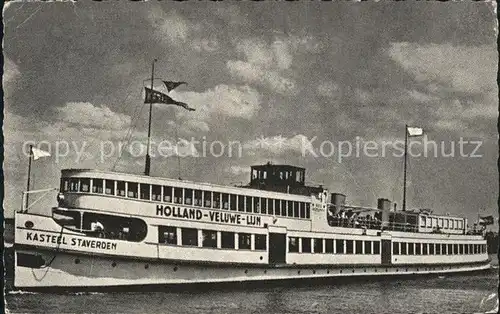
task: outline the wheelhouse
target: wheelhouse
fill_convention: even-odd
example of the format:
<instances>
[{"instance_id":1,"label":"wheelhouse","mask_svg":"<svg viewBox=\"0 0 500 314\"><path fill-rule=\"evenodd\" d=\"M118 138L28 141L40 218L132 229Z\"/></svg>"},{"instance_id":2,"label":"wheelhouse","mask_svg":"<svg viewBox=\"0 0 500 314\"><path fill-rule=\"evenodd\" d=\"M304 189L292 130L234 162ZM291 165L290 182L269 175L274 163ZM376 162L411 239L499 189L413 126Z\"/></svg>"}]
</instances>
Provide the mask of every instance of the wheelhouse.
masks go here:
<instances>
[{"instance_id":1,"label":"wheelhouse","mask_svg":"<svg viewBox=\"0 0 500 314\"><path fill-rule=\"evenodd\" d=\"M250 182L246 187L254 189L281 192L309 196L312 194L322 193L324 189L322 187L310 186L305 185L305 168L297 167L289 165L276 165L269 162L265 165L251 166L251 173Z\"/></svg>"}]
</instances>

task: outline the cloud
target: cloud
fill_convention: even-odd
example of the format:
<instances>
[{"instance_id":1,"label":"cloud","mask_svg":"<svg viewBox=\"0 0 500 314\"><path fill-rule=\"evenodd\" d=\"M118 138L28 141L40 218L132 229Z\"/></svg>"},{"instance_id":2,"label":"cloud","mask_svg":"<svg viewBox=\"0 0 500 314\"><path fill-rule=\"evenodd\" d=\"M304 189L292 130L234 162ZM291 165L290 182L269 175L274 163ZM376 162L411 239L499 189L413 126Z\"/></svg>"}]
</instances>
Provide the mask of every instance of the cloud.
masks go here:
<instances>
[{"instance_id":1,"label":"cloud","mask_svg":"<svg viewBox=\"0 0 500 314\"><path fill-rule=\"evenodd\" d=\"M187 103L196 110L192 113L182 109L177 110L177 117L179 121L173 123L172 127L177 123L182 130L192 133L207 132L213 129L221 126L220 119L239 119L250 120L254 118L260 110L262 103L262 97L258 91L246 85L241 86L221 84L202 92L182 91L173 91L169 94L175 99ZM157 107L165 109L171 107L166 105L158 104ZM224 124L230 123L227 120Z\"/></svg>"},{"instance_id":2,"label":"cloud","mask_svg":"<svg viewBox=\"0 0 500 314\"><path fill-rule=\"evenodd\" d=\"M392 98L388 102L415 104L411 109L414 113L441 132L454 133L464 136L477 136L491 138L496 131L493 127L498 117L498 105L496 77L497 63L497 51L490 45L461 45L446 43L437 44L433 43L426 44L403 42L392 42L386 52L388 56L403 70L413 78L411 87L407 85L405 93Z\"/></svg>"},{"instance_id":3,"label":"cloud","mask_svg":"<svg viewBox=\"0 0 500 314\"><path fill-rule=\"evenodd\" d=\"M295 53L319 53L323 51L324 45L313 36L309 35L302 36L294 35L289 35L291 36L285 37L284 41L289 45L291 51Z\"/></svg>"},{"instance_id":4,"label":"cloud","mask_svg":"<svg viewBox=\"0 0 500 314\"><path fill-rule=\"evenodd\" d=\"M175 12L168 14L160 8L156 10L151 10L149 15L149 19L153 25L154 33L157 39L162 40L166 40L174 45L178 45L183 43L187 41L187 39L191 32L191 28L187 20L186 20Z\"/></svg>"},{"instance_id":5,"label":"cloud","mask_svg":"<svg viewBox=\"0 0 500 314\"><path fill-rule=\"evenodd\" d=\"M18 67L12 60L5 56L4 55L4 60L3 75L2 79L3 83L3 87L5 95L4 94L5 98L9 98L12 93L13 93L15 88L16 88L16 82L19 78L20 76L20 72Z\"/></svg>"},{"instance_id":6,"label":"cloud","mask_svg":"<svg viewBox=\"0 0 500 314\"><path fill-rule=\"evenodd\" d=\"M6 57L4 59L3 78L3 82L4 84L13 82L14 81L19 77L20 73L18 67L10 58Z\"/></svg>"},{"instance_id":7,"label":"cloud","mask_svg":"<svg viewBox=\"0 0 500 314\"><path fill-rule=\"evenodd\" d=\"M408 91L408 96L412 99L420 103L427 103L432 102L439 101L439 97L436 96L431 94L432 93L426 93L418 91L413 89L413 90Z\"/></svg>"},{"instance_id":8,"label":"cloud","mask_svg":"<svg viewBox=\"0 0 500 314\"><path fill-rule=\"evenodd\" d=\"M216 16L220 18L225 20L229 25L234 26L246 25L250 24L250 23L246 17L241 13L240 8L236 5L226 5L222 6L216 6L216 8L213 12Z\"/></svg>"},{"instance_id":9,"label":"cloud","mask_svg":"<svg viewBox=\"0 0 500 314\"><path fill-rule=\"evenodd\" d=\"M248 119L254 117L260 108L261 102L261 95L254 89L246 85L242 86L220 84L213 88L200 93L196 92L172 92L173 97L181 101L189 103L192 107L197 108L195 112L190 114L190 116L195 116L199 113L206 117L211 114L218 114L230 117Z\"/></svg>"},{"instance_id":10,"label":"cloud","mask_svg":"<svg viewBox=\"0 0 500 314\"><path fill-rule=\"evenodd\" d=\"M283 69L287 69L291 66L292 62L292 57L288 43L282 40L276 40L276 41L272 43L271 48L274 54L274 57L276 61L278 68Z\"/></svg>"},{"instance_id":11,"label":"cloud","mask_svg":"<svg viewBox=\"0 0 500 314\"><path fill-rule=\"evenodd\" d=\"M235 46L237 52L245 56L246 61L250 63L260 65L267 68L274 68L278 70L284 70L291 67L294 55L309 53L317 53L321 51L322 47L312 36L303 36L303 37L292 35L287 36L281 35L276 37L269 44L261 38L248 38L237 41Z\"/></svg>"},{"instance_id":12,"label":"cloud","mask_svg":"<svg viewBox=\"0 0 500 314\"><path fill-rule=\"evenodd\" d=\"M185 157L196 157L201 156L194 143L187 139L179 138L177 141L173 139L169 140L153 138L151 142L151 157L154 158L170 157L174 156ZM135 143L125 148L125 152L133 153L133 157L136 159L136 163L140 164L144 163L142 157L146 156L147 148L147 138L145 137L133 142ZM138 160L137 157L141 157Z\"/></svg>"},{"instance_id":13,"label":"cloud","mask_svg":"<svg viewBox=\"0 0 500 314\"><path fill-rule=\"evenodd\" d=\"M243 54L248 62L254 65L260 65L266 67L270 67L273 62L273 54L270 48L265 41L260 39L253 38L251 39L244 39L236 43L236 47L235 48L237 52Z\"/></svg>"},{"instance_id":14,"label":"cloud","mask_svg":"<svg viewBox=\"0 0 500 314\"><path fill-rule=\"evenodd\" d=\"M209 124L205 121L198 119L189 119L185 121L183 121L183 125L190 131L194 133L206 133L210 131L210 127Z\"/></svg>"},{"instance_id":15,"label":"cloud","mask_svg":"<svg viewBox=\"0 0 500 314\"><path fill-rule=\"evenodd\" d=\"M57 109L52 121L47 121L31 116L22 116L5 109L5 128L10 131L5 133L6 161L6 167L13 169L18 169L18 160L27 144L44 145L41 149L47 150L53 154L52 161L55 167L55 161L62 166L76 167L75 166L95 168L100 166L112 164L118 156L114 155L104 160L100 159L104 142L118 148L117 142L125 140L130 124L130 117L114 112L105 106L98 107L88 103L69 103L63 107ZM55 154L56 149L60 154Z\"/></svg>"},{"instance_id":16,"label":"cloud","mask_svg":"<svg viewBox=\"0 0 500 314\"><path fill-rule=\"evenodd\" d=\"M256 139L247 141L243 145L245 152L251 155L267 154L276 155L280 155L292 152L301 154L306 151L313 148L311 143L309 139L305 135L299 134L289 138L283 137L280 135L265 137L262 136Z\"/></svg>"},{"instance_id":17,"label":"cloud","mask_svg":"<svg viewBox=\"0 0 500 314\"><path fill-rule=\"evenodd\" d=\"M491 137L490 123L484 123L484 121L496 121L498 117L498 106L496 78L497 58L497 51L489 46L460 46L447 43L441 44L423 44L401 42L403 43L392 43L388 51L389 56L395 61L407 72L413 76L415 80L420 86L419 90L409 90L408 95L411 100L424 104L428 104L429 115L437 130L456 132L462 135L469 136Z\"/></svg>"},{"instance_id":18,"label":"cloud","mask_svg":"<svg viewBox=\"0 0 500 314\"><path fill-rule=\"evenodd\" d=\"M328 82L323 82L319 83L317 87L317 91L320 96L328 97L332 98L339 99L342 97L342 91L340 86L334 82L330 81L326 81Z\"/></svg>"},{"instance_id":19,"label":"cloud","mask_svg":"<svg viewBox=\"0 0 500 314\"><path fill-rule=\"evenodd\" d=\"M250 168L249 166L231 165L225 170L228 172L234 175L246 175L250 173Z\"/></svg>"},{"instance_id":20,"label":"cloud","mask_svg":"<svg viewBox=\"0 0 500 314\"><path fill-rule=\"evenodd\" d=\"M196 51L200 52L204 51L209 52L213 52L218 50L219 48L219 42L215 39L199 38L193 39L192 46Z\"/></svg>"},{"instance_id":21,"label":"cloud","mask_svg":"<svg viewBox=\"0 0 500 314\"><path fill-rule=\"evenodd\" d=\"M252 64L244 61L240 61L228 60L226 64L228 68L231 75L239 77L248 82L253 83L258 82L262 80L265 73L261 67Z\"/></svg>"},{"instance_id":22,"label":"cloud","mask_svg":"<svg viewBox=\"0 0 500 314\"><path fill-rule=\"evenodd\" d=\"M102 142L110 140L115 141L124 139L126 130L117 130L111 131L107 129L97 129L90 127L84 127L71 123L60 121L56 122L38 121L38 120L20 116L7 111L6 110L5 115L8 119L5 126L9 128L9 132L5 134L6 159L6 167L10 169L17 169L18 159L22 155L26 145L33 143L40 146L41 149L47 150L53 154L52 163L55 160L63 165L74 167L77 164L86 167L96 167L98 163L99 148ZM60 154L55 155L56 149Z\"/></svg>"},{"instance_id":23,"label":"cloud","mask_svg":"<svg viewBox=\"0 0 500 314\"><path fill-rule=\"evenodd\" d=\"M373 94L366 90L357 88L354 91L354 95L356 100L362 104L366 104L370 102L373 98Z\"/></svg>"},{"instance_id":24,"label":"cloud","mask_svg":"<svg viewBox=\"0 0 500 314\"><path fill-rule=\"evenodd\" d=\"M237 53L243 57L242 60L228 60L225 65L231 75L248 83L256 84L270 89L278 93L286 95L295 95L298 93L296 80L294 78L292 67L294 57L301 54L319 53L323 48L313 36L278 35L269 43L262 39L258 38L249 38L241 39L235 43L235 49Z\"/></svg>"},{"instance_id":25,"label":"cloud","mask_svg":"<svg viewBox=\"0 0 500 314\"><path fill-rule=\"evenodd\" d=\"M458 99L454 99L450 101L443 101L435 108L434 115L436 119L435 126L438 129L457 132L462 135L476 137L491 138L493 134L488 132L487 125L490 123L483 125L485 120L493 122L498 120L498 108L489 104L483 103L478 103L470 101L462 101ZM483 122L478 124L478 121Z\"/></svg>"},{"instance_id":26,"label":"cloud","mask_svg":"<svg viewBox=\"0 0 500 314\"><path fill-rule=\"evenodd\" d=\"M265 73L264 77L272 88L279 93L284 94L290 94L294 95L298 93L297 86L296 82L292 79L281 76L279 73L271 71Z\"/></svg>"},{"instance_id":27,"label":"cloud","mask_svg":"<svg viewBox=\"0 0 500 314\"><path fill-rule=\"evenodd\" d=\"M237 77L248 83L255 83L265 87L267 87L281 94L296 94L296 84L294 80L287 78L272 70L269 70L259 65L243 61L228 60L226 64L229 71L232 76Z\"/></svg>"},{"instance_id":28,"label":"cloud","mask_svg":"<svg viewBox=\"0 0 500 314\"><path fill-rule=\"evenodd\" d=\"M18 146L22 145L23 141L30 140L37 138L39 131L36 127L37 123L21 116L17 114L13 113L6 108L4 111L4 130L8 130L4 134L4 141L5 139L4 147L6 151L6 156L9 156L8 151L13 152L18 149Z\"/></svg>"},{"instance_id":29,"label":"cloud","mask_svg":"<svg viewBox=\"0 0 500 314\"><path fill-rule=\"evenodd\" d=\"M496 67L492 67L492 60L498 60L497 50L490 46L458 46L450 44L429 44L423 45L416 43L398 42L400 43L392 43L388 51L389 56L403 67L408 72L414 76L417 81L429 84L438 84L442 87L446 87L452 91L463 92L473 94L489 92L496 88Z\"/></svg>"},{"instance_id":30,"label":"cloud","mask_svg":"<svg viewBox=\"0 0 500 314\"><path fill-rule=\"evenodd\" d=\"M175 11L165 12L160 8L157 10L150 10L149 19L154 31L154 37L160 42L168 46L172 45L181 48L193 49L199 52L214 52L219 50L220 46L219 42L214 34L209 34L205 36L206 31L204 26L200 23L194 23L183 17Z\"/></svg>"},{"instance_id":31,"label":"cloud","mask_svg":"<svg viewBox=\"0 0 500 314\"><path fill-rule=\"evenodd\" d=\"M58 109L58 119L64 122L78 125L84 127L88 127L111 130L122 130L130 127L131 119L129 116L111 111L107 106L95 106L89 102L79 103L70 102L65 105L67 106Z\"/></svg>"},{"instance_id":32,"label":"cloud","mask_svg":"<svg viewBox=\"0 0 500 314\"><path fill-rule=\"evenodd\" d=\"M292 94L294 95L298 93L296 88L297 84L293 77L291 69L295 55L320 51L312 36L303 37L279 35L273 41L269 43L259 38L249 38L241 39L235 43L235 49L237 53L243 57L242 60L228 60L225 65L231 75L248 83L256 84L270 89L278 93L287 95Z\"/></svg>"}]
</instances>

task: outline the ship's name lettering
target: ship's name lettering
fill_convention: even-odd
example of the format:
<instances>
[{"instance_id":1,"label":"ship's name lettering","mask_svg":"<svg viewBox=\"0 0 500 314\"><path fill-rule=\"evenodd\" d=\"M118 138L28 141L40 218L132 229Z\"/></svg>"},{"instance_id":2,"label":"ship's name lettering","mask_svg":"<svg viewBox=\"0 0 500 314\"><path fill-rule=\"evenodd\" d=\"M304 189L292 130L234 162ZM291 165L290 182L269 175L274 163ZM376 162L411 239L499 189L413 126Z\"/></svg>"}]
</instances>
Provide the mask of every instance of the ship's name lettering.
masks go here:
<instances>
[{"instance_id":1,"label":"ship's name lettering","mask_svg":"<svg viewBox=\"0 0 500 314\"><path fill-rule=\"evenodd\" d=\"M47 243L51 243L61 245L61 244L66 245L79 247L86 248L101 249L106 250L116 250L117 244L106 241L101 240L85 239L70 237L68 238L65 236L49 234L41 234L33 232L28 232L26 235L26 240L36 242Z\"/></svg>"},{"instance_id":2,"label":"ship's name lettering","mask_svg":"<svg viewBox=\"0 0 500 314\"><path fill-rule=\"evenodd\" d=\"M223 213L216 211L208 211L208 213L203 213L203 211L199 209L191 208L185 208L170 206L157 205L156 210L156 215L159 216L180 218L187 219L200 220L207 219L212 222L222 223L241 224L260 226L261 224L261 217L250 215L245 215L233 213Z\"/></svg>"}]
</instances>

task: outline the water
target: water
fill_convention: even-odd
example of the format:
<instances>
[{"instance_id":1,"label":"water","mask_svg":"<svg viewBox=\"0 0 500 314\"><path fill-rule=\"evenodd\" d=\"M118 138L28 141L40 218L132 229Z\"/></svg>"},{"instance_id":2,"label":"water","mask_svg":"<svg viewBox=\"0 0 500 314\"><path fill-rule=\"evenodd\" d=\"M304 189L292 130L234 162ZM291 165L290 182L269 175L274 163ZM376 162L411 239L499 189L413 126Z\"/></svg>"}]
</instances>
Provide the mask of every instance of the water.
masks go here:
<instances>
[{"instance_id":1,"label":"water","mask_svg":"<svg viewBox=\"0 0 500 314\"><path fill-rule=\"evenodd\" d=\"M7 308L13 313L156 313L330 313L400 313L477 313L482 299L497 291L498 283L498 260L496 256L492 256L495 268L490 271L466 275L460 274L409 279L396 279L380 281L356 282L315 286L268 288L264 287L247 289L180 292L108 293L40 294L39 293L11 292L6 295Z\"/></svg>"}]
</instances>

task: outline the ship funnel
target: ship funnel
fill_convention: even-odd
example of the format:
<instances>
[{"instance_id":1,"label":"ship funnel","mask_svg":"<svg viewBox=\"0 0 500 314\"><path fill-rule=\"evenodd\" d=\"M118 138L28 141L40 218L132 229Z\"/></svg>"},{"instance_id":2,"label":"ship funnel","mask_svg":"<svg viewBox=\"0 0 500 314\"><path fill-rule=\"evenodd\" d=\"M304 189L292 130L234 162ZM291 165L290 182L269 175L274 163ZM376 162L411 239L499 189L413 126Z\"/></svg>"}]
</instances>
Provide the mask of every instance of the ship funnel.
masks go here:
<instances>
[{"instance_id":1,"label":"ship funnel","mask_svg":"<svg viewBox=\"0 0 500 314\"><path fill-rule=\"evenodd\" d=\"M381 212L381 217L382 227L388 226L389 222L389 214L391 207L391 201L387 199L381 198L378 199L377 207Z\"/></svg>"},{"instance_id":2,"label":"ship funnel","mask_svg":"<svg viewBox=\"0 0 500 314\"><path fill-rule=\"evenodd\" d=\"M334 207L334 214L339 213L339 211L344 209L346 197L344 194L336 193L331 193L331 202Z\"/></svg>"}]
</instances>

